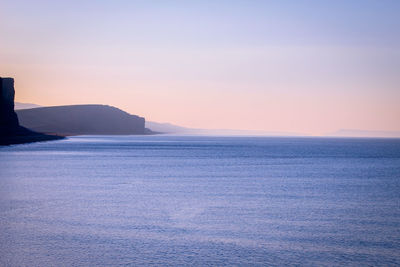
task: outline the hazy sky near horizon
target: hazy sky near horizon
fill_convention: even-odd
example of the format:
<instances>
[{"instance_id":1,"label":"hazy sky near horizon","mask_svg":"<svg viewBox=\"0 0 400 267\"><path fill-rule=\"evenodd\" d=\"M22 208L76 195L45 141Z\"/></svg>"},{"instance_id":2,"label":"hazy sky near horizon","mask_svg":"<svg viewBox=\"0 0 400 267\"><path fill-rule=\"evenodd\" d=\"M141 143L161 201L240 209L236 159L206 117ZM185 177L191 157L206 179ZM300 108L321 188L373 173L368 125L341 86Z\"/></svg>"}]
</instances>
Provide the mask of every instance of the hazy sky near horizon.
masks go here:
<instances>
[{"instance_id":1,"label":"hazy sky near horizon","mask_svg":"<svg viewBox=\"0 0 400 267\"><path fill-rule=\"evenodd\" d=\"M400 1L392 0L368 1L137 1L34 1L2 0L0 11L0 76L15 77L16 101L46 105L55 105L95 103L112 105L152 121L169 122L190 127L244 129L306 133L318 135L344 128L368 130L400 131Z\"/></svg>"}]
</instances>

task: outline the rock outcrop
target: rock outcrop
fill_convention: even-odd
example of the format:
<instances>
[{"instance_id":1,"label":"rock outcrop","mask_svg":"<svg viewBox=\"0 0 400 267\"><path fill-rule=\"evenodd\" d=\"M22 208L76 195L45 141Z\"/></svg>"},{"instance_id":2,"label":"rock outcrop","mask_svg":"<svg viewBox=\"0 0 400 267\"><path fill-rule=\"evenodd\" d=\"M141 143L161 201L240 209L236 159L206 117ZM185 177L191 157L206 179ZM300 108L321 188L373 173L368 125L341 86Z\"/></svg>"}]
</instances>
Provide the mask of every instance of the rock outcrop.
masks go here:
<instances>
[{"instance_id":1,"label":"rock outcrop","mask_svg":"<svg viewBox=\"0 0 400 267\"><path fill-rule=\"evenodd\" d=\"M17 115L14 110L14 98L15 94L14 85L14 78L0 78L0 134L3 135L10 134L14 132L19 130L19 124Z\"/></svg>"},{"instance_id":2,"label":"rock outcrop","mask_svg":"<svg viewBox=\"0 0 400 267\"><path fill-rule=\"evenodd\" d=\"M0 78L0 145L4 145L24 143L41 141L61 139L64 138L60 136L48 135L35 132L20 126L18 118L16 113L14 110L14 99L15 95L14 84L14 78Z\"/></svg>"}]
</instances>

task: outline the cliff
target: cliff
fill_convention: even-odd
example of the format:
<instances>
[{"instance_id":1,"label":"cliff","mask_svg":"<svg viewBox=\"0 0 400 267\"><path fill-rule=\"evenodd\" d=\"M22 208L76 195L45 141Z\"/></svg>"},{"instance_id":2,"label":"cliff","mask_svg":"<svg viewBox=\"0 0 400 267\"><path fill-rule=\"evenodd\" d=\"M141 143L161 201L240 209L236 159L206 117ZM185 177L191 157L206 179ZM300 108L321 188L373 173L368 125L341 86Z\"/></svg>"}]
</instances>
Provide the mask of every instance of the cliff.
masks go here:
<instances>
[{"instance_id":1,"label":"cliff","mask_svg":"<svg viewBox=\"0 0 400 267\"><path fill-rule=\"evenodd\" d=\"M3 135L10 134L16 131L18 131L19 125L18 119L17 115L14 110L14 98L15 94L14 85L14 78L0 78L0 134Z\"/></svg>"},{"instance_id":2,"label":"cliff","mask_svg":"<svg viewBox=\"0 0 400 267\"><path fill-rule=\"evenodd\" d=\"M17 112L21 125L30 129L46 133L53 133L61 135L123 135L146 134L145 125L145 119L136 115L132 115L115 107L104 105L70 105L64 106L45 107L19 110Z\"/></svg>"},{"instance_id":3,"label":"cliff","mask_svg":"<svg viewBox=\"0 0 400 267\"><path fill-rule=\"evenodd\" d=\"M20 126L19 121L17 115L14 110L14 99L15 95L14 84L14 78L0 78L0 145L4 145L24 143L31 142L51 140L61 139L63 137L51 135L47 135L35 132Z\"/></svg>"}]
</instances>

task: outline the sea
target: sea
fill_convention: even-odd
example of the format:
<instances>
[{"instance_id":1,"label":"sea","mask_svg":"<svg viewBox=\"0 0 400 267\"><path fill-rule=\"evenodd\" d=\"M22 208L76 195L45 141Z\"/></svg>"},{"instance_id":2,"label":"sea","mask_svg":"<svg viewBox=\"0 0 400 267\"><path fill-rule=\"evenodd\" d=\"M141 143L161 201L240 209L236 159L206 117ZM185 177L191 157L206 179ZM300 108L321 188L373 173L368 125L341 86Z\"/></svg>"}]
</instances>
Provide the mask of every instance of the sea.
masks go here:
<instances>
[{"instance_id":1,"label":"sea","mask_svg":"<svg viewBox=\"0 0 400 267\"><path fill-rule=\"evenodd\" d=\"M69 137L65 140L0 147L0 266L400 266L400 139L281 137L229 137L155 135L151 136L83 136Z\"/></svg>"}]
</instances>

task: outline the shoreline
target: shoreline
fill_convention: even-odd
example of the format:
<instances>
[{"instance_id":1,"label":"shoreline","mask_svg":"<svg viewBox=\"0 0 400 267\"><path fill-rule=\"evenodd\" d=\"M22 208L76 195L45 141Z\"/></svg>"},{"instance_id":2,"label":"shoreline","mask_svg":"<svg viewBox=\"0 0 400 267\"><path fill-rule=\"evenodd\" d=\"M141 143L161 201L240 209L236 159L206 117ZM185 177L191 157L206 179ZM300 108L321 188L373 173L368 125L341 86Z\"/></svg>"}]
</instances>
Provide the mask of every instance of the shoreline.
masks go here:
<instances>
[{"instance_id":1,"label":"shoreline","mask_svg":"<svg viewBox=\"0 0 400 267\"><path fill-rule=\"evenodd\" d=\"M49 141L61 140L67 138L64 136L54 135L38 134L36 135L25 135L5 136L1 136L0 139L0 146L4 146L20 144Z\"/></svg>"}]
</instances>

